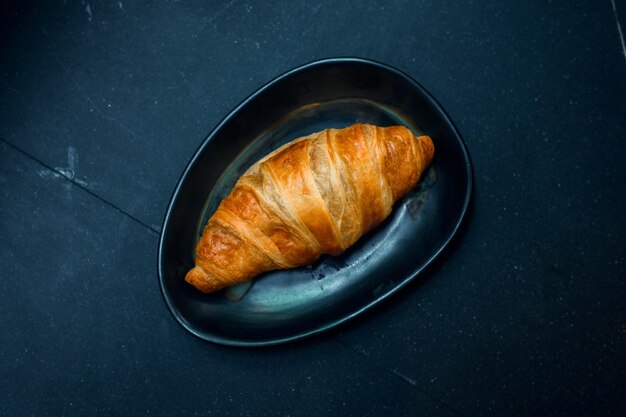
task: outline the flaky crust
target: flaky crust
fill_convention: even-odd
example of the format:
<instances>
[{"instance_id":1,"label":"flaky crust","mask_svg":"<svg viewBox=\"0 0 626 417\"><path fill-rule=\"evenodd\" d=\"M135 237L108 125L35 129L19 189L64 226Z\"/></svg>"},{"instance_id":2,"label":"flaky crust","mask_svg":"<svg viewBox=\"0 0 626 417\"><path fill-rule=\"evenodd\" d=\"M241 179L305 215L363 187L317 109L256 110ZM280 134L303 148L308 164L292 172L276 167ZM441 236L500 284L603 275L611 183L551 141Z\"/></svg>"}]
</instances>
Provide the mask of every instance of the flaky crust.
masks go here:
<instances>
[{"instance_id":1,"label":"flaky crust","mask_svg":"<svg viewBox=\"0 0 626 417\"><path fill-rule=\"evenodd\" d=\"M211 292L248 280L268 270L292 268L312 263L323 254L339 255L363 235L381 223L390 213L394 202L415 186L434 156L434 146L429 136L415 137L410 130L402 126L380 127L364 124L356 124L343 129L329 129L292 141L263 158L247 170L208 222L196 249L196 266L188 272L185 279L202 292Z\"/></svg>"}]
</instances>

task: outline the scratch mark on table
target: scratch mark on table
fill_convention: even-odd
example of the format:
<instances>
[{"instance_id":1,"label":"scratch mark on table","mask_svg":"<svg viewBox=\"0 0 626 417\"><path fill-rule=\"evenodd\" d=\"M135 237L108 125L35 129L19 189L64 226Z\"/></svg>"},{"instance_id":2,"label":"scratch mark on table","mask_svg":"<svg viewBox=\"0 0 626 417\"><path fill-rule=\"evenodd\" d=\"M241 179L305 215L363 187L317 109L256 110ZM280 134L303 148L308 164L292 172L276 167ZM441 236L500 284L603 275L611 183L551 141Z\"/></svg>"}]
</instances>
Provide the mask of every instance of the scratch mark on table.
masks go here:
<instances>
[{"instance_id":1,"label":"scratch mark on table","mask_svg":"<svg viewBox=\"0 0 626 417\"><path fill-rule=\"evenodd\" d=\"M13 88L2 85L0 85L0 89L1 88L5 90L16 94L17 95L22 95L23 93L23 92Z\"/></svg>"},{"instance_id":2,"label":"scratch mark on table","mask_svg":"<svg viewBox=\"0 0 626 417\"><path fill-rule=\"evenodd\" d=\"M36 173L42 178L64 178L70 180L63 185L66 191L66 196L71 199L72 195L72 182L85 187L89 186L87 182L78 178L77 174L79 157L76 148L70 145L67 149L67 167L56 167L52 170L46 168L39 171Z\"/></svg>"},{"instance_id":3,"label":"scratch mark on table","mask_svg":"<svg viewBox=\"0 0 626 417\"><path fill-rule=\"evenodd\" d=\"M87 18L89 22L91 22L93 17L92 10L91 12L91 7L89 3L86 3L85 10L88 16Z\"/></svg>"},{"instance_id":4,"label":"scratch mark on table","mask_svg":"<svg viewBox=\"0 0 626 417\"><path fill-rule=\"evenodd\" d=\"M66 74L70 79L77 89L81 92L92 107L95 111L99 111L97 107L91 98L87 93L72 75L70 70L58 56L55 52L53 55L55 59L63 69Z\"/></svg>"},{"instance_id":5,"label":"scratch mark on table","mask_svg":"<svg viewBox=\"0 0 626 417\"><path fill-rule=\"evenodd\" d=\"M391 372L402 379L407 382L411 385L415 386L417 383L415 380L399 372L394 369L390 369L390 373Z\"/></svg>"},{"instance_id":6,"label":"scratch mark on table","mask_svg":"<svg viewBox=\"0 0 626 417\"><path fill-rule=\"evenodd\" d=\"M230 1L214 13L212 17L208 19L208 23L212 23L214 21L219 17L233 5L237 0L230 0Z\"/></svg>"},{"instance_id":7,"label":"scratch mark on table","mask_svg":"<svg viewBox=\"0 0 626 417\"><path fill-rule=\"evenodd\" d=\"M620 40L624 57L626 60L626 42L625 42L623 33L621 27L616 8L615 0L610 0L617 27Z\"/></svg>"},{"instance_id":8,"label":"scratch mark on table","mask_svg":"<svg viewBox=\"0 0 626 417\"><path fill-rule=\"evenodd\" d=\"M200 28L197 33L201 33L206 27L214 22L224 13L235 3L238 1L236 0L230 0L230 1L220 8L209 18L206 21Z\"/></svg>"}]
</instances>

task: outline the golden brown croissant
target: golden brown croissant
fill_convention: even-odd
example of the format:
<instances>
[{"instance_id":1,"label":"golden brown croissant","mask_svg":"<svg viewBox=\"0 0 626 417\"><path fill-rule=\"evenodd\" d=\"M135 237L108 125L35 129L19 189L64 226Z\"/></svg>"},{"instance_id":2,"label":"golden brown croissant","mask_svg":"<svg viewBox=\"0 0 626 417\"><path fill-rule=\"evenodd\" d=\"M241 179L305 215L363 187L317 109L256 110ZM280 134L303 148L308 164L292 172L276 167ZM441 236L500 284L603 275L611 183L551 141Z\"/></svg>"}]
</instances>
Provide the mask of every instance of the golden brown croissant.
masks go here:
<instances>
[{"instance_id":1,"label":"golden brown croissant","mask_svg":"<svg viewBox=\"0 0 626 417\"><path fill-rule=\"evenodd\" d=\"M196 249L196 266L188 272L185 279L202 292L211 292L248 280L266 271L298 267L312 263L323 254L339 255L363 235L381 223L390 213L394 202L414 187L434 156L434 146L429 136L415 137L410 130L402 126L382 127L363 124L357 124L343 129L329 129L294 140L271 153L250 167L240 179L207 223Z\"/></svg>"}]
</instances>

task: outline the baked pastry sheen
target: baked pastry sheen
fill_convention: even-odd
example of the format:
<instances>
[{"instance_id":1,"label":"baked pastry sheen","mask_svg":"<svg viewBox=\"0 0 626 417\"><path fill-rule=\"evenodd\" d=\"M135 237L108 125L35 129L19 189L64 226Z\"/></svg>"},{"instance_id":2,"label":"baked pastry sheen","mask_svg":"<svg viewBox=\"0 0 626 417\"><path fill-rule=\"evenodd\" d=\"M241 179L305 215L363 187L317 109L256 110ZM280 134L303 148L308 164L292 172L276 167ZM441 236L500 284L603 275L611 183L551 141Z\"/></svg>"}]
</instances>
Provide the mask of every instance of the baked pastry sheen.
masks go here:
<instances>
[{"instance_id":1,"label":"baked pastry sheen","mask_svg":"<svg viewBox=\"0 0 626 417\"><path fill-rule=\"evenodd\" d=\"M203 292L212 292L250 279L269 270L292 268L312 263L323 254L338 255L379 224L390 214L394 202L414 187L434 156L434 146L429 136L416 136L403 126L381 127L364 124L356 124L342 129L328 129L295 140L274 151L250 167L223 201L205 227L196 249L196 266L188 272L185 280Z\"/></svg>"}]
</instances>

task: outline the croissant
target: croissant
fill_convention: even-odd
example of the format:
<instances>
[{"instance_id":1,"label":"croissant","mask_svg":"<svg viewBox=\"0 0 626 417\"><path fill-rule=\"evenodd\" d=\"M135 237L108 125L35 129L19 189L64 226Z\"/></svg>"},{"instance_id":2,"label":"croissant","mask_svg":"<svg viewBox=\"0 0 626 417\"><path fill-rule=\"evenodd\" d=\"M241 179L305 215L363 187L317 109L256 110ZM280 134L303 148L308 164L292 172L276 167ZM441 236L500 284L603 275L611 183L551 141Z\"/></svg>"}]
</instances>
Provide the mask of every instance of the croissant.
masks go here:
<instances>
[{"instance_id":1,"label":"croissant","mask_svg":"<svg viewBox=\"0 0 626 417\"><path fill-rule=\"evenodd\" d=\"M201 291L208 293L251 279L266 271L298 267L312 263L323 254L338 255L379 224L390 214L394 202L415 186L434 156L434 146L429 136L414 136L410 130L403 126L381 127L364 124L356 124L342 129L328 129L295 140L279 148L252 165L243 175L206 224L196 250L195 266L186 275L185 280Z\"/></svg>"}]
</instances>

